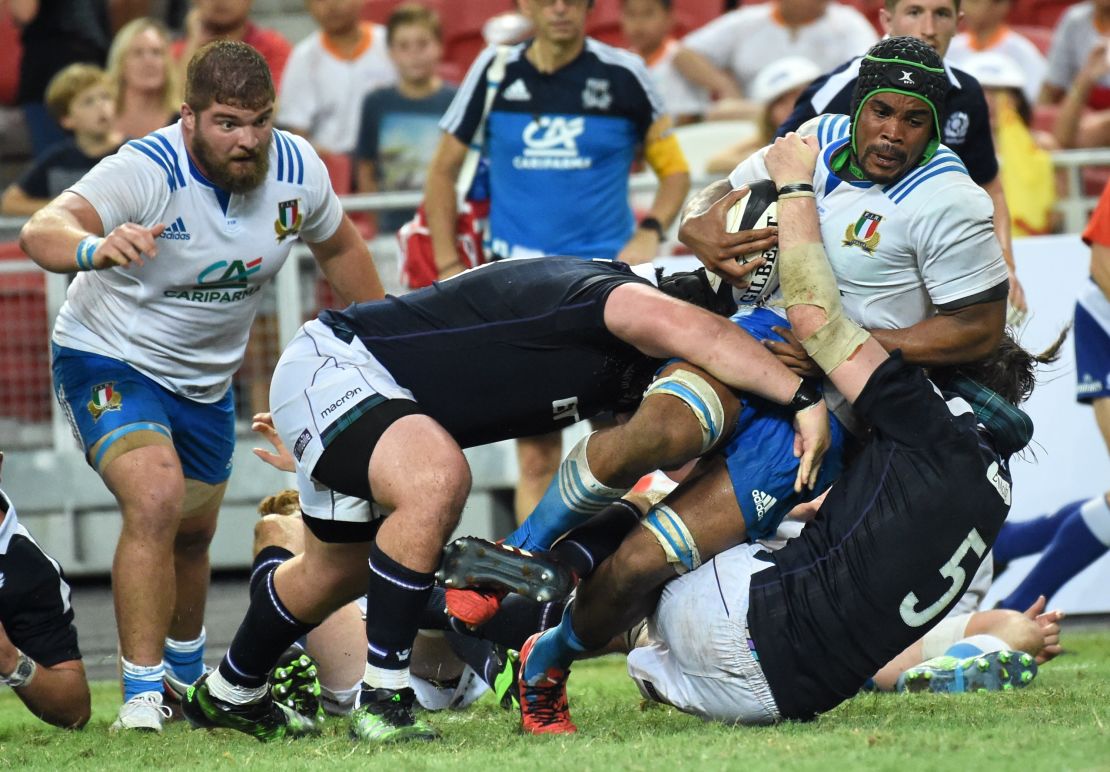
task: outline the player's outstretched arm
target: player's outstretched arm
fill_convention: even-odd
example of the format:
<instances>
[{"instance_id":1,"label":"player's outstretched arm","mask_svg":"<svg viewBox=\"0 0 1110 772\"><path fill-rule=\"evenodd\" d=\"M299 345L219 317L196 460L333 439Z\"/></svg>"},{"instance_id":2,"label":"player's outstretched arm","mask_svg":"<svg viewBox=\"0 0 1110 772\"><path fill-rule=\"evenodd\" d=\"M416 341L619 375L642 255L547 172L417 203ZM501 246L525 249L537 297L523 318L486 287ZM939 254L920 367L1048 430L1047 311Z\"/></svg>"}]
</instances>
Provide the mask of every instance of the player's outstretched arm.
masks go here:
<instances>
[{"instance_id":1,"label":"player's outstretched arm","mask_svg":"<svg viewBox=\"0 0 1110 772\"><path fill-rule=\"evenodd\" d=\"M20 248L43 269L57 273L71 273L81 270L97 270L118 266L143 265L146 259L157 255L157 238L165 228L165 224L157 224L152 229L133 223L125 223L115 228L106 237L99 215L87 200L73 192L65 192L35 214L23 227L20 234Z\"/></svg>"},{"instance_id":2,"label":"player's outstretched arm","mask_svg":"<svg viewBox=\"0 0 1110 772\"><path fill-rule=\"evenodd\" d=\"M86 724L90 716L90 694L83 664L80 660L68 660L48 667L36 663L33 676L25 685L13 687L13 691L35 716L50 724L64 728L80 728ZM2 625L0 625L0 674L8 675L17 670L21 653L9 639Z\"/></svg>"},{"instance_id":3,"label":"player's outstretched arm","mask_svg":"<svg viewBox=\"0 0 1110 772\"><path fill-rule=\"evenodd\" d=\"M309 248L331 286L346 304L384 298L384 290L368 247L349 217L344 215L339 227L334 234L323 242L309 243Z\"/></svg>"},{"instance_id":4,"label":"player's outstretched arm","mask_svg":"<svg viewBox=\"0 0 1110 772\"><path fill-rule=\"evenodd\" d=\"M882 346L869 334L843 315L837 284L823 247L815 197L803 196L779 197L780 280L791 326L808 353L827 373L834 384L849 401L854 402L875 370L888 356ZM793 183L811 183L818 153L817 138L790 133L774 141L765 158L768 170L778 188Z\"/></svg>"},{"instance_id":5,"label":"player's outstretched arm","mask_svg":"<svg viewBox=\"0 0 1110 772\"><path fill-rule=\"evenodd\" d=\"M821 397L747 333L727 319L666 295L647 285L630 283L616 287L610 294L604 310L605 326L616 336L649 356L660 358L678 357L702 369L732 388L758 395L774 402L799 408L795 420L796 439L795 454L802 460L795 487L811 486L830 443L827 409Z\"/></svg>"}]
</instances>

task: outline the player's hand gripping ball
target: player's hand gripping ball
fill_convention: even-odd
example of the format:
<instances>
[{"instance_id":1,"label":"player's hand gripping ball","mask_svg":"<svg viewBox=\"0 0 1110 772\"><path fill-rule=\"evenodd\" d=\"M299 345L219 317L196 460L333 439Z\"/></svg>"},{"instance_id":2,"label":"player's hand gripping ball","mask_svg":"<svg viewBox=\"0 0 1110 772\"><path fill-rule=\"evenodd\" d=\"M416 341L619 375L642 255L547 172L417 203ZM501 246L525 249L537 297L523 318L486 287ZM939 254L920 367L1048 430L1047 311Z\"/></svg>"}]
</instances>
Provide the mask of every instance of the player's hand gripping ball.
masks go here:
<instances>
[{"instance_id":1,"label":"player's hand gripping ball","mask_svg":"<svg viewBox=\"0 0 1110 772\"><path fill-rule=\"evenodd\" d=\"M778 226L777 207L777 188L771 180L759 180L748 183L749 192L731 207L726 218L726 230L731 233ZM748 275L751 284L745 289L733 288L734 298L739 306L763 304L778 287L778 265L779 249L776 245L758 254L736 259L743 264L759 258L765 259L765 263Z\"/></svg>"}]
</instances>

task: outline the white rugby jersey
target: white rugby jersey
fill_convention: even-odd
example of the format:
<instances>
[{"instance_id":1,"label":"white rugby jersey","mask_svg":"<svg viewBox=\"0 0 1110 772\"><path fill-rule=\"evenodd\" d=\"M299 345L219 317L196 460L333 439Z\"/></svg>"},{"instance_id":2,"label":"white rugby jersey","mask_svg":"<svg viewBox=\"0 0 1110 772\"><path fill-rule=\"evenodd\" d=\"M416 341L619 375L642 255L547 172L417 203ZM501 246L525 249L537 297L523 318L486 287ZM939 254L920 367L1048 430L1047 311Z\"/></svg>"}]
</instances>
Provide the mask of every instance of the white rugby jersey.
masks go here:
<instances>
[{"instance_id":1,"label":"white rugby jersey","mask_svg":"<svg viewBox=\"0 0 1110 772\"><path fill-rule=\"evenodd\" d=\"M87 199L99 215L106 234L127 221L150 227L163 222L167 227L158 239L158 255L141 266L80 272L70 286L54 328L53 339L59 345L121 359L174 392L202 403L221 399L240 364L264 283L278 272L298 235L309 244L324 241L336 232L344 213L331 187L325 167L305 139L274 129L269 152L269 174L258 188L246 194L228 194L211 184L190 161L179 123L125 144L116 155L107 157L69 190Z\"/></svg>"},{"instance_id":2,"label":"white rugby jersey","mask_svg":"<svg viewBox=\"0 0 1110 772\"><path fill-rule=\"evenodd\" d=\"M830 167L834 155L848 144L850 119L846 116L825 114L803 124L798 133L818 136L821 151L815 172L814 184L823 242L840 289L846 314L868 329L904 329L934 315L938 306L966 303L1007 280L1007 269L992 226L993 204L987 193L972 181L958 156L942 144L928 164L915 168L893 184L885 185L841 179ZM735 168L728 178L734 189L749 180L769 178L762 149Z\"/></svg>"}]
</instances>

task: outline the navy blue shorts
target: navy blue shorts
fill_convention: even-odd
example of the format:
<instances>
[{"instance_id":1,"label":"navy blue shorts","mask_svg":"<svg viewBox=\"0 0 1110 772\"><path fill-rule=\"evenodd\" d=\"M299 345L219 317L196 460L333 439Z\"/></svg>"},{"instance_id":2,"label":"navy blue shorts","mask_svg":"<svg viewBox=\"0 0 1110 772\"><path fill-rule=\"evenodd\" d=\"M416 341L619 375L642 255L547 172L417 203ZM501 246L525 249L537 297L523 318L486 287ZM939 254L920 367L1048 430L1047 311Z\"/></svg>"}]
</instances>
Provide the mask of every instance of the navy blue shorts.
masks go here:
<instances>
[{"instance_id":1,"label":"navy blue shorts","mask_svg":"<svg viewBox=\"0 0 1110 772\"><path fill-rule=\"evenodd\" d=\"M1073 330L1072 334L1076 361L1076 395L1079 402L1088 403L1100 398L1110 396L1110 319L1110 302L1093 281L1089 280L1081 291L1075 307Z\"/></svg>"},{"instance_id":2,"label":"navy blue shorts","mask_svg":"<svg viewBox=\"0 0 1110 772\"><path fill-rule=\"evenodd\" d=\"M120 360L52 344L52 366L55 394L66 414L75 436L87 456L91 447L103 438L109 437L97 450L97 458L87 458L94 469L99 469L99 462L113 442L134 431L145 430L158 432L171 439L181 462L185 477L214 485L224 482L230 477L235 443L235 408L231 390L216 403L199 403L174 393Z\"/></svg>"}]
</instances>

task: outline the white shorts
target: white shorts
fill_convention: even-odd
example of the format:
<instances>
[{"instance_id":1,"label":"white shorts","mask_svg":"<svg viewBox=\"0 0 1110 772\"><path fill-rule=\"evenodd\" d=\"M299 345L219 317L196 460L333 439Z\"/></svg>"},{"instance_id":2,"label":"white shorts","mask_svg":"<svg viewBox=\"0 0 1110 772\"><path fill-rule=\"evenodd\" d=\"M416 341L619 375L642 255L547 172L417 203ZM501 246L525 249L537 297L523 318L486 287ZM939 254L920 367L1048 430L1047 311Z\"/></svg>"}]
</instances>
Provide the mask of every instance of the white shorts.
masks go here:
<instances>
[{"instance_id":1,"label":"white shorts","mask_svg":"<svg viewBox=\"0 0 1110 772\"><path fill-rule=\"evenodd\" d=\"M671 581L665 588L655 612L648 620L649 644L632 650L628 656L628 671L645 697L667 703L702 718L733 724L771 724L782 718L757 658L750 646L747 623L750 577L770 565L753 557L763 546L742 543L695 570Z\"/></svg>"},{"instance_id":2,"label":"white shorts","mask_svg":"<svg viewBox=\"0 0 1110 772\"><path fill-rule=\"evenodd\" d=\"M356 498L335 493L313 479L312 473L329 440L356 417L388 399L406 399L415 401L411 391L398 385L391 375L357 338L348 343L336 337L327 326L315 319L304 325L285 349L275 369L270 390L270 403L275 428L294 458L302 509L310 517L348 522L367 522L382 515L381 511Z\"/></svg>"}]
</instances>

